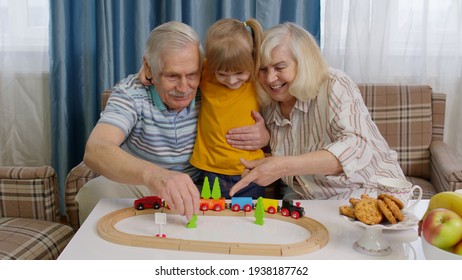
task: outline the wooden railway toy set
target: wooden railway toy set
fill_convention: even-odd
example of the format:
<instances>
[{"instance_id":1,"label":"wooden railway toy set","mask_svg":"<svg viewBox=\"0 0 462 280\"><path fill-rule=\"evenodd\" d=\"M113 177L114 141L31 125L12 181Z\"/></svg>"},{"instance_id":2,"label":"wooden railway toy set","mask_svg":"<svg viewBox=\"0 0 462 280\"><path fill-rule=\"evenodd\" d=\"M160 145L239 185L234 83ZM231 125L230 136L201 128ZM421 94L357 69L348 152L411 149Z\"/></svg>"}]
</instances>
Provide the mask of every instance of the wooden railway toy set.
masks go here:
<instances>
[{"instance_id":1,"label":"wooden railway toy set","mask_svg":"<svg viewBox=\"0 0 462 280\"><path fill-rule=\"evenodd\" d=\"M308 238L299 242L288 244L269 244L201 241L167 237L163 234L150 236L131 234L118 230L115 225L122 220L139 215L158 213L175 214L162 199L156 196L150 196L134 200L134 207L125 208L110 213L100 219L97 225L98 234L105 240L122 245L182 251L188 251L229 254L279 256L290 256L306 254L320 249L328 243L329 237L327 229L319 222L305 216L304 208L298 202L294 204L290 201L283 200L279 206L279 200L274 199L260 198L254 203L252 197L232 197L229 203L222 197L217 181L214 182L214 189L211 197L208 185L208 180L205 180L201 196L200 208L201 212L198 216L255 216L255 226L264 226L263 218L275 219L296 224L305 229L310 233ZM194 228L199 217L195 216L194 221L190 221L187 226Z\"/></svg>"}]
</instances>

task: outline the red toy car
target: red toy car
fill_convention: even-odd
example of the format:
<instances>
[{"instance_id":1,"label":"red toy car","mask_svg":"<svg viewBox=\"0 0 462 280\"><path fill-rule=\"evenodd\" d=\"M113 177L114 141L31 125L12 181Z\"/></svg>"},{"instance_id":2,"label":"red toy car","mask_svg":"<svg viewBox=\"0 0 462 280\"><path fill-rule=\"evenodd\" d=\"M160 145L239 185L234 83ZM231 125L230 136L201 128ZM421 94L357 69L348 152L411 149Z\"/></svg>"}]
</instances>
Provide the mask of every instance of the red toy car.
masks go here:
<instances>
[{"instance_id":1,"label":"red toy car","mask_svg":"<svg viewBox=\"0 0 462 280\"><path fill-rule=\"evenodd\" d=\"M163 204L162 199L157 196L145 196L147 197L140 198L135 200L134 205L134 207L138 210L142 210L148 208L158 209L163 206Z\"/></svg>"}]
</instances>

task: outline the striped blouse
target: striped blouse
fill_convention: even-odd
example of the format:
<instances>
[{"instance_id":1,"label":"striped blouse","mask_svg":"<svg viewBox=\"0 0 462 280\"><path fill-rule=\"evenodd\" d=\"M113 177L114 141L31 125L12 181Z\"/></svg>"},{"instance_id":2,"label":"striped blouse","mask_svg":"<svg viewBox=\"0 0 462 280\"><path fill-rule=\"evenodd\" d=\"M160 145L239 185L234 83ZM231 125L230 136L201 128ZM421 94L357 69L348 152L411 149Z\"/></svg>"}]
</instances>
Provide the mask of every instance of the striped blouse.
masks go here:
<instances>
[{"instance_id":1,"label":"striped blouse","mask_svg":"<svg viewBox=\"0 0 462 280\"><path fill-rule=\"evenodd\" d=\"M127 137L121 145L122 149L137 157L151 162L164 168L189 174L195 181L198 177L199 171L189 163L195 141L197 130L197 120L200 103L200 94L198 94L188 107L178 112L168 110L156 92L154 86L146 87L142 85L136 75L130 75L116 85L113 89L105 109L101 114L99 123L110 124L120 128Z\"/></svg>"},{"instance_id":2,"label":"striped blouse","mask_svg":"<svg viewBox=\"0 0 462 280\"><path fill-rule=\"evenodd\" d=\"M336 156L343 168L344 173L333 176L310 174L283 177L282 180L296 193L305 199L327 199L362 188L376 188L376 182L379 177L388 177L405 178L397 159L397 153L389 148L387 143L372 120L356 85L345 73L331 68L329 72L329 77L321 87L316 98L305 102L297 100L292 111L290 120L283 117L278 103L274 102L262 110L266 123L271 135L270 144L273 156L292 156L324 149Z\"/></svg>"}]
</instances>

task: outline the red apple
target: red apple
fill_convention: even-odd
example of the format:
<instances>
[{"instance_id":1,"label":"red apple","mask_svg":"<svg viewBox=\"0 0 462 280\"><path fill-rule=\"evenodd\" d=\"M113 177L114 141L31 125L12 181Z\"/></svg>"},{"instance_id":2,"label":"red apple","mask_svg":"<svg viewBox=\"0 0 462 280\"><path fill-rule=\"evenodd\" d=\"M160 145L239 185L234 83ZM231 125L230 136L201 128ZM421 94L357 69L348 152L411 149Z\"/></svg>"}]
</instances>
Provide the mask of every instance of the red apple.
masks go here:
<instances>
[{"instance_id":1,"label":"red apple","mask_svg":"<svg viewBox=\"0 0 462 280\"><path fill-rule=\"evenodd\" d=\"M428 213L423 222L422 227L422 232L424 237L428 242L437 247L443 249L447 249L453 246L462 240L462 217L453 211L448 209L439 208L433 210Z\"/></svg>"},{"instance_id":2,"label":"red apple","mask_svg":"<svg viewBox=\"0 0 462 280\"><path fill-rule=\"evenodd\" d=\"M457 254L462 256L462 239L460 242L455 245L453 249L453 253Z\"/></svg>"}]
</instances>

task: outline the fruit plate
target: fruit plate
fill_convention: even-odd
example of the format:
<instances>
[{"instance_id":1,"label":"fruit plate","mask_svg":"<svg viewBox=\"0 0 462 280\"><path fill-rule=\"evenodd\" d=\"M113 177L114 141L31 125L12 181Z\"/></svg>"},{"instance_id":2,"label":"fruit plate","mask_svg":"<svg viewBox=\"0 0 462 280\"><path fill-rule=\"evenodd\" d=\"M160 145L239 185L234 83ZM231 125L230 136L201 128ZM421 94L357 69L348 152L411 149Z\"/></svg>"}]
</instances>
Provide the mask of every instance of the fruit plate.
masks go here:
<instances>
[{"instance_id":1,"label":"fruit plate","mask_svg":"<svg viewBox=\"0 0 462 280\"><path fill-rule=\"evenodd\" d=\"M384 223L373 225L369 225L365 224L362 222L343 215L342 215L345 219L351 223L358 225L365 228L378 228L378 229L394 231L399 230L405 230L414 228L418 224L419 220L420 219L413 214L405 211L403 212L404 216L404 220L399 222L395 224L388 223Z\"/></svg>"},{"instance_id":2,"label":"fruit plate","mask_svg":"<svg viewBox=\"0 0 462 280\"><path fill-rule=\"evenodd\" d=\"M422 247L425 257L428 260L462 260L462 256L454 253L443 250L429 243L424 239L426 238L421 237Z\"/></svg>"}]
</instances>

